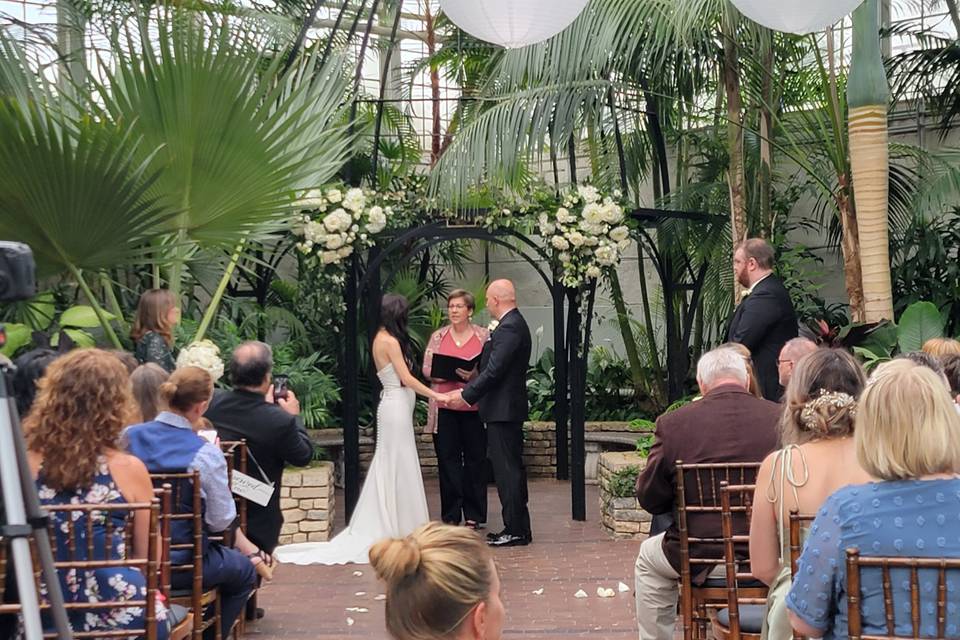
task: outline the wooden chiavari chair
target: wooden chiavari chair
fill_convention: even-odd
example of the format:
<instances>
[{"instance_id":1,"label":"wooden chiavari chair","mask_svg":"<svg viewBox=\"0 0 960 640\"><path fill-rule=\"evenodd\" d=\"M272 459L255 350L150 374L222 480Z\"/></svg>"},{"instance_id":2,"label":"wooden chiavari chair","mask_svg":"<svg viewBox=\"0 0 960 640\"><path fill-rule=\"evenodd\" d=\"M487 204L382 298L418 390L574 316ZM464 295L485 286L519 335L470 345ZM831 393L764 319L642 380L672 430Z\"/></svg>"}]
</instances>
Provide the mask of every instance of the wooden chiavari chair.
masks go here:
<instances>
[{"instance_id":1,"label":"wooden chiavari chair","mask_svg":"<svg viewBox=\"0 0 960 640\"><path fill-rule=\"evenodd\" d=\"M143 638L155 640L157 636L157 598L159 591L159 526L160 500L154 499L150 502L125 503L44 505L45 510L50 514L50 539L56 542L55 566L61 576L69 572L76 572L80 577L73 577L81 586L86 584L86 573L104 569L114 570L130 568L139 570L144 576L146 588L145 596L126 599L108 599L68 601L64 604L67 614L74 621L76 613L103 612L137 609L142 610L144 626L127 629L100 629L93 631L73 630L74 638ZM134 519L136 512L149 511L149 530L146 558L131 558ZM111 558L112 541L116 535L122 535L125 548L121 558ZM0 600L0 614L19 613L20 605ZM42 594L41 572L35 568L36 589ZM96 533L98 528L103 529L103 543L98 545ZM5 554L0 551L0 569L5 569ZM57 638L55 631L43 634L45 638ZM122 514L122 522L115 522L113 514ZM41 603L41 610L49 609L49 604ZM0 550L5 549L7 545L0 540Z\"/></svg>"},{"instance_id":2,"label":"wooden chiavari chair","mask_svg":"<svg viewBox=\"0 0 960 640\"><path fill-rule=\"evenodd\" d=\"M221 640L219 590L215 588L203 590L203 566L204 534L203 511L199 471L182 473L150 474L154 485L160 488L165 500L169 500L171 507L163 529L164 543L169 552L167 557L161 564L163 579L168 590L168 601L188 608L192 614L193 630L192 634L193 640L202 640L203 632L213 626L216 640ZM189 522L191 526L191 539L189 543L172 543L172 528L177 521ZM170 589L174 573L191 572L190 589ZM175 551L189 551L190 562L174 564L170 558ZM212 606L213 614L206 617L205 611ZM180 505L193 505L189 512Z\"/></svg>"},{"instance_id":3,"label":"wooden chiavari chair","mask_svg":"<svg viewBox=\"0 0 960 640\"><path fill-rule=\"evenodd\" d=\"M721 534L691 536L688 524L688 515L695 514L708 516L710 523L709 530L721 532L721 499L720 482L726 482L730 485L749 485L755 483L760 463L713 463L685 464L679 459L676 463L677 490L676 504L681 560L680 583L680 609L684 640L706 637L710 619L708 611L721 608L727 604L726 579L710 576L694 585L694 576L711 572L722 567L724 542ZM758 582L739 586L743 597L765 597L767 587ZM691 545L697 545L699 552L697 557L691 557ZM744 534L747 530L737 530L736 534Z\"/></svg>"},{"instance_id":4,"label":"wooden chiavari chair","mask_svg":"<svg viewBox=\"0 0 960 640\"><path fill-rule=\"evenodd\" d=\"M749 535L734 533L739 530L750 529L755 485L730 485L722 480L721 485L721 515L724 550L725 583L727 594L727 607L717 611L713 624L714 636L720 640L759 640L765 608L766 597L745 597L740 595L740 585L756 581L749 569Z\"/></svg>"},{"instance_id":5,"label":"wooden chiavari chair","mask_svg":"<svg viewBox=\"0 0 960 640\"><path fill-rule=\"evenodd\" d=\"M948 592L947 579L948 571L960 577L960 558L881 557L861 556L856 548L846 549L848 628L848 636L853 640L905 640L931 636L921 636L920 571L937 571L937 593L936 613L937 629L935 638L947 638L946 628L948 613L947 596ZM886 634L863 634L863 623L861 607L861 572L863 568L881 571ZM898 603L894 595L903 591L898 583L895 587L891 577L891 570L901 569L908 573L910 605L910 635L897 635L895 613Z\"/></svg>"},{"instance_id":6,"label":"wooden chiavari chair","mask_svg":"<svg viewBox=\"0 0 960 640\"><path fill-rule=\"evenodd\" d=\"M233 471L236 470L247 475L248 461L248 453L245 439L237 441L220 441L219 446L224 455L228 469L228 485L232 493L233 487ZM237 494L233 494L238 516L237 528L245 534L247 525L247 500ZM238 619L233 631L233 637L238 639L246 632L246 615L242 614ZM224 533L224 544L232 545L234 541L234 529ZM251 606L256 607L257 588L250 595Z\"/></svg>"},{"instance_id":7,"label":"wooden chiavari chair","mask_svg":"<svg viewBox=\"0 0 960 640\"><path fill-rule=\"evenodd\" d=\"M790 511L789 518L789 545L791 568L791 575L796 577L797 569L797 564L802 551L805 538L804 534L804 530L809 528L809 526L815 518L815 515L809 515L801 514L795 509ZM793 635L794 640L806 640L806 637L794 630Z\"/></svg>"}]
</instances>

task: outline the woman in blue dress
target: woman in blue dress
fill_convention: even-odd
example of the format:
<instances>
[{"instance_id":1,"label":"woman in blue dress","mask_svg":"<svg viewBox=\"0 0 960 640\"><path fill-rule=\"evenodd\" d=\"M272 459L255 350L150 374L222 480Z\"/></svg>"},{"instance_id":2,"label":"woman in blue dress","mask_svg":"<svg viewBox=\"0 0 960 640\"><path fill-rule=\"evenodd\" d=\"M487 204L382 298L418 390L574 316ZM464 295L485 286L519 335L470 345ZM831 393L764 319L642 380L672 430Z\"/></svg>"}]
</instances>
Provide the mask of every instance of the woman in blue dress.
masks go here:
<instances>
[{"instance_id":1,"label":"woman in blue dress","mask_svg":"<svg viewBox=\"0 0 960 640\"><path fill-rule=\"evenodd\" d=\"M32 410L24 422L30 466L35 478L41 504L49 506L75 504L120 504L151 501L154 491L145 466L136 458L115 448L122 429L136 417L137 413L126 368L113 354L97 349L81 349L73 351L53 362L39 383L39 392ZM143 558L148 554L149 512L142 509L133 515L132 549L126 549L124 530L127 512L119 510L107 512L74 512L73 519L76 552L68 551L68 513L56 512L53 525L56 560L69 560ZM59 575L65 601L69 603L105 601L144 600L147 594L145 576L135 567L60 570ZM145 607L134 606L108 609L70 610L70 622L75 633L144 628ZM158 602L156 610L158 639L168 638L167 610ZM94 556L87 558L87 524L81 520L92 516Z\"/></svg>"}]
</instances>

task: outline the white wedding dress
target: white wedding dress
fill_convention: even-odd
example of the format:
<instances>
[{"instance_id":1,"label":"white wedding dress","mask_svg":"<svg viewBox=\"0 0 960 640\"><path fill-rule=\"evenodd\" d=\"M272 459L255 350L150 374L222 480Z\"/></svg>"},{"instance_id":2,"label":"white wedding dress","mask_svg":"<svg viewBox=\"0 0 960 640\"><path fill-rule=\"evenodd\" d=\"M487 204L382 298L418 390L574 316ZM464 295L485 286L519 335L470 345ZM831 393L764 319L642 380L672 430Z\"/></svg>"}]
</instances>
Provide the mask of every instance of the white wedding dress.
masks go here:
<instances>
[{"instance_id":1,"label":"white wedding dress","mask_svg":"<svg viewBox=\"0 0 960 640\"><path fill-rule=\"evenodd\" d=\"M302 565L315 564L369 563L368 551L375 542L387 537L404 537L429 520L429 515L413 428L413 414L416 396L413 390L403 386L392 364L388 364L376 373L384 386L377 412L377 444L375 454L348 527L328 542L301 543L282 546L275 550L279 562Z\"/></svg>"}]
</instances>

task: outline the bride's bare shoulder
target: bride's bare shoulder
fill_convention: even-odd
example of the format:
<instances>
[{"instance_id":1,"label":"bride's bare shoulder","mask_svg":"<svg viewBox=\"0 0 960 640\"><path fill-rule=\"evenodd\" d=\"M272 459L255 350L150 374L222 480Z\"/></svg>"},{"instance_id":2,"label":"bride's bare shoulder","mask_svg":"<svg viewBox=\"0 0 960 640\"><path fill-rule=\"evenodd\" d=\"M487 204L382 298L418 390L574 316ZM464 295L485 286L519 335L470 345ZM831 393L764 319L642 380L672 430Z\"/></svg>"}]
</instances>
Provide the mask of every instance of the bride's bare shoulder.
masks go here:
<instances>
[{"instance_id":1,"label":"bride's bare shoulder","mask_svg":"<svg viewBox=\"0 0 960 640\"><path fill-rule=\"evenodd\" d=\"M399 347L399 341L392 335L385 331L381 330L375 335L373 343L374 347L383 348Z\"/></svg>"}]
</instances>

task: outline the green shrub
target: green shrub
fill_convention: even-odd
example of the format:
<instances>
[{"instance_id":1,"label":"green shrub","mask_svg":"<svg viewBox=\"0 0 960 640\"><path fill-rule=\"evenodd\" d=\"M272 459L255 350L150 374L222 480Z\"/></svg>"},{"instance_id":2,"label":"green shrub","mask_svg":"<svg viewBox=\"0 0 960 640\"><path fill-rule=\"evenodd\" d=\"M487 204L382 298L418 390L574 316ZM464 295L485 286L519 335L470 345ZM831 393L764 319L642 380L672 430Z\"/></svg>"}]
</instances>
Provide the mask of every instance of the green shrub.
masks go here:
<instances>
[{"instance_id":1,"label":"green shrub","mask_svg":"<svg viewBox=\"0 0 960 640\"><path fill-rule=\"evenodd\" d=\"M623 468L613 473L610 480L609 490L614 497L634 497L636 489L636 481L640 470L638 465L632 465Z\"/></svg>"}]
</instances>

